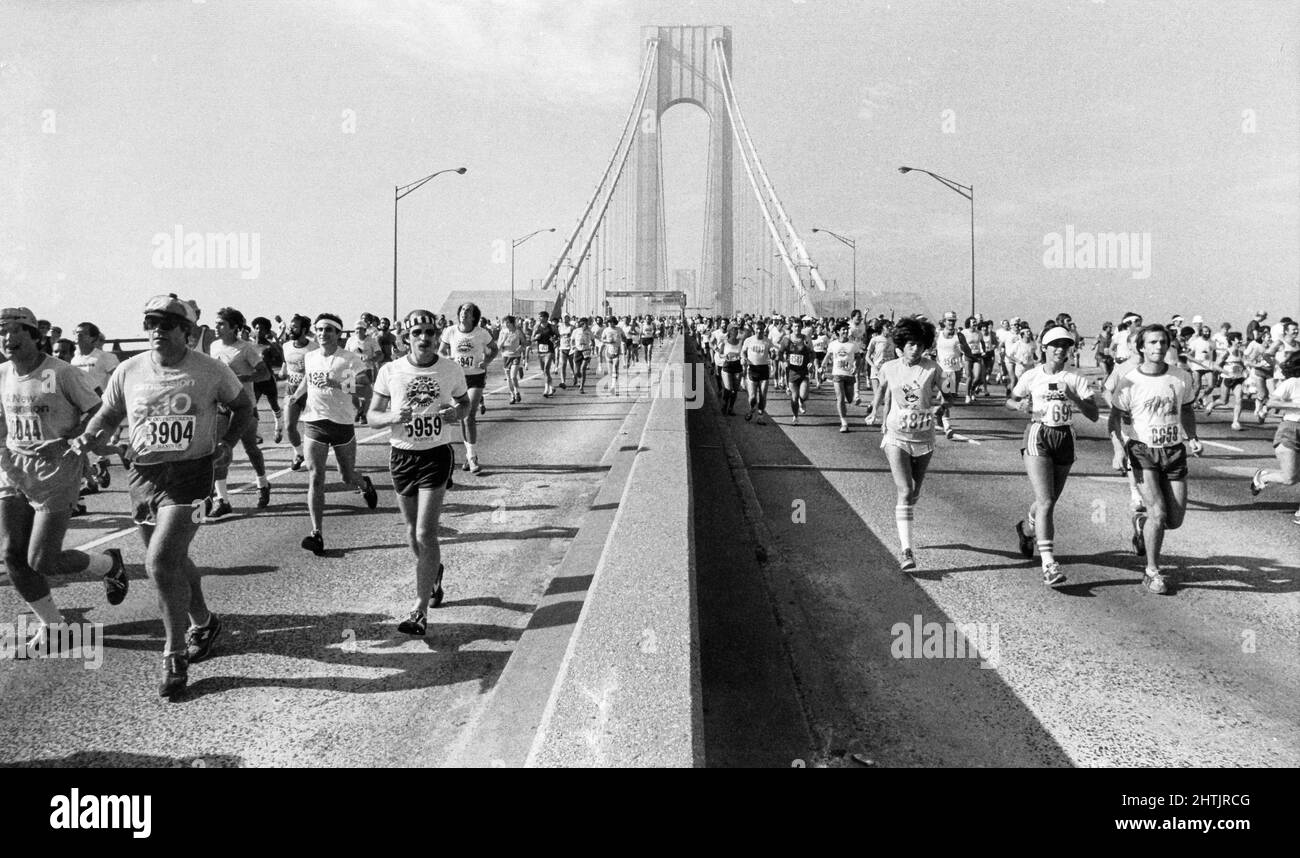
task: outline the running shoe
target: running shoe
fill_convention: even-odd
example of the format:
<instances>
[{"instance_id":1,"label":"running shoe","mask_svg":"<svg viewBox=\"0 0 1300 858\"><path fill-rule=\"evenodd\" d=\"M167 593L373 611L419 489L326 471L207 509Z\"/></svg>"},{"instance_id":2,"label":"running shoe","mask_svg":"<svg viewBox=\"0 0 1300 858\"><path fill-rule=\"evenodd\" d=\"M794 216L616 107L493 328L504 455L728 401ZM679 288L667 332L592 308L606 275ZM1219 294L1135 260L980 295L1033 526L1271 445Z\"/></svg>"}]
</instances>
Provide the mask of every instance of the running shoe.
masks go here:
<instances>
[{"instance_id":1,"label":"running shoe","mask_svg":"<svg viewBox=\"0 0 1300 858\"><path fill-rule=\"evenodd\" d=\"M88 514L88 511L85 505L78 503L74 507L70 517L79 517Z\"/></svg>"},{"instance_id":2,"label":"running shoe","mask_svg":"<svg viewBox=\"0 0 1300 858\"><path fill-rule=\"evenodd\" d=\"M188 658L183 655L164 656L164 677L159 686L159 696L168 699L176 697L185 689L188 679Z\"/></svg>"},{"instance_id":3,"label":"running shoe","mask_svg":"<svg viewBox=\"0 0 1300 858\"><path fill-rule=\"evenodd\" d=\"M901 571L908 571L916 569L916 564L912 549L908 548L901 551L899 557Z\"/></svg>"},{"instance_id":4,"label":"running shoe","mask_svg":"<svg viewBox=\"0 0 1300 858\"><path fill-rule=\"evenodd\" d=\"M1297 511L1292 520L1293 524L1300 526L1300 511Z\"/></svg>"},{"instance_id":5,"label":"running shoe","mask_svg":"<svg viewBox=\"0 0 1300 858\"><path fill-rule=\"evenodd\" d=\"M416 636L424 636L427 628L427 619L425 613L418 611L412 611L406 620L402 621L397 628L400 633Z\"/></svg>"},{"instance_id":6,"label":"running shoe","mask_svg":"<svg viewBox=\"0 0 1300 858\"><path fill-rule=\"evenodd\" d=\"M359 424L363 426L368 426L368 419L364 411L359 417Z\"/></svg>"},{"instance_id":7,"label":"running shoe","mask_svg":"<svg viewBox=\"0 0 1300 858\"><path fill-rule=\"evenodd\" d=\"M369 477L363 475L364 486L362 494L368 508L372 510L377 508L378 500L377 491Z\"/></svg>"},{"instance_id":8,"label":"running shoe","mask_svg":"<svg viewBox=\"0 0 1300 858\"><path fill-rule=\"evenodd\" d=\"M1231 425L1231 430L1240 432L1244 430L1240 422L1234 421Z\"/></svg>"},{"instance_id":9,"label":"running shoe","mask_svg":"<svg viewBox=\"0 0 1300 858\"><path fill-rule=\"evenodd\" d=\"M269 486L265 486L259 487L259 497L256 506L259 508L266 508L269 504L271 491Z\"/></svg>"},{"instance_id":10,"label":"running shoe","mask_svg":"<svg viewBox=\"0 0 1300 858\"><path fill-rule=\"evenodd\" d=\"M755 411L751 410L746 414L745 419L747 421L752 421Z\"/></svg>"},{"instance_id":11,"label":"running shoe","mask_svg":"<svg viewBox=\"0 0 1300 858\"><path fill-rule=\"evenodd\" d=\"M110 467L107 459L101 459L95 466L97 484L102 489L108 489L111 483Z\"/></svg>"},{"instance_id":12,"label":"running shoe","mask_svg":"<svg viewBox=\"0 0 1300 858\"><path fill-rule=\"evenodd\" d=\"M1252 477L1250 483L1250 492L1253 498L1258 496L1266 485L1259 479L1264 472L1264 468L1259 468Z\"/></svg>"},{"instance_id":13,"label":"running shoe","mask_svg":"<svg viewBox=\"0 0 1300 858\"><path fill-rule=\"evenodd\" d=\"M1043 581L1046 586L1053 586L1062 583L1067 579L1063 572L1062 572L1058 563L1054 561L1043 567Z\"/></svg>"},{"instance_id":14,"label":"running shoe","mask_svg":"<svg viewBox=\"0 0 1300 858\"><path fill-rule=\"evenodd\" d=\"M850 431L847 423L842 421L839 431L841 433L847 433Z\"/></svg>"},{"instance_id":15,"label":"running shoe","mask_svg":"<svg viewBox=\"0 0 1300 858\"><path fill-rule=\"evenodd\" d=\"M755 421L756 425L761 426L765 426L764 414L760 411L757 416Z\"/></svg>"},{"instance_id":16,"label":"running shoe","mask_svg":"<svg viewBox=\"0 0 1300 858\"><path fill-rule=\"evenodd\" d=\"M953 439L955 435L955 430L950 426L945 426L944 432L947 439Z\"/></svg>"},{"instance_id":17,"label":"running shoe","mask_svg":"<svg viewBox=\"0 0 1300 858\"><path fill-rule=\"evenodd\" d=\"M567 387L566 383L562 381L559 385L559 388L563 390L568 388Z\"/></svg>"},{"instance_id":18,"label":"running shoe","mask_svg":"<svg viewBox=\"0 0 1300 858\"><path fill-rule=\"evenodd\" d=\"M91 477L86 477L80 490L79 495L82 496L99 493L100 488L95 478Z\"/></svg>"},{"instance_id":19,"label":"running shoe","mask_svg":"<svg viewBox=\"0 0 1300 858\"><path fill-rule=\"evenodd\" d=\"M1035 546L1035 541L1034 537L1026 534L1024 530L1025 521L1021 520L1016 523L1015 528L1018 540L1018 545L1020 553L1027 559L1032 559L1034 554Z\"/></svg>"},{"instance_id":20,"label":"running shoe","mask_svg":"<svg viewBox=\"0 0 1300 858\"><path fill-rule=\"evenodd\" d=\"M806 409L805 404L801 402L799 405L799 413L802 415L806 415Z\"/></svg>"},{"instance_id":21,"label":"running shoe","mask_svg":"<svg viewBox=\"0 0 1300 858\"><path fill-rule=\"evenodd\" d=\"M792 425L799 425L799 421L797 413L796 415L793 415L792 421Z\"/></svg>"},{"instance_id":22,"label":"running shoe","mask_svg":"<svg viewBox=\"0 0 1300 858\"><path fill-rule=\"evenodd\" d=\"M233 513L233 508L227 500L216 498L213 503L211 511L207 517L218 518Z\"/></svg>"},{"instance_id":23,"label":"running shoe","mask_svg":"<svg viewBox=\"0 0 1300 858\"><path fill-rule=\"evenodd\" d=\"M109 571L103 577L106 599L110 605L117 605L122 603L129 591L129 581L126 575L121 549L109 549L103 552L111 557L112 565Z\"/></svg>"},{"instance_id":24,"label":"running shoe","mask_svg":"<svg viewBox=\"0 0 1300 858\"><path fill-rule=\"evenodd\" d=\"M210 657L213 645L222 630L222 623L218 615L210 611L210 618L206 626L190 626L186 635L186 657L190 663L197 663Z\"/></svg>"},{"instance_id":25,"label":"running shoe","mask_svg":"<svg viewBox=\"0 0 1300 858\"><path fill-rule=\"evenodd\" d=\"M479 408L479 412L481 415L486 413L486 406L484 401L480 399Z\"/></svg>"},{"instance_id":26,"label":"running shoe","mask_svg":"<svg viewBox=\"0 0 1300 858\"><path fill-rule=\"evenodd\" d=\"M482 467L479 462L477 455L470 457L467 463L469 466L469 470L471 474L477 475L483 471Z\"/></svg>"},{"instance_id":27,"label":"running shoe","mask_svg":"<svg viewBox=\"0 0 1300 858\"><path fill-rule=\"evenodd\" d=\"M442 585L444 570L443 564L439 564L438 576L431 594L431 599L432 607L437 608L442 604L444 597L444 591Z\"/></svg>"},{"instance_id":28,"label":"running shoe","mask_svg":"<svg viewBox=\"0 0 1300 858\"><path fill-rule=\"evenodd\" d=\"M855 397L852 404L855 406L860 407L862 404L861 400L859 397Z\"/></svg>"},{"instance_id":29,"label":"running shoe","mask_svg":"<svg viewBox=\"0 0 1300 858\"><path fill-rule=\"evenodd\" d=\"M1135 512L1132 518L1133 526L1133 533L1131 541L1135 555L1140 557L1145 555L1145 542L1143 530L1146 518L1144 514L1140 512Z\"/></svg>"},{"instance_id":30,"label":"running shoe","mask_svg":"<svg viewBox=\"0 0 1300 858\"><path fill-rule=\"evenodd\" d=\"M305 457L301 454L296 454L290 464L290 469L294 471L300 470L305 462Z\"/></svg>"},{"instance_id":31,"label":"running shoe","mask_svg":"<svg viewBox=\"0 0 1300 858\"><path fill-rule=\"evenodd\" d=\"M1144 589L1151 593L1159 595L1163 595L1168 593L1168 588L1167 579L1158 571L1144 570L1144 579L1142 585Z\"/></svg>"},{"instance_id":32,"label":"running shoe","mask_svg":"<svg viewBox=\"0 0 1300 858\"><path fill-rule=\"evenodd\" d=\"M314 531L308 536L303 538L301 542L301 547L312 552L318 556L323 555L324 551L323 535L318 531Z\"/></svg>"},{"instance_id":33,"label":"running shoe","mask_svg":"<svg viewBox=\"0 0 1300 858\"><path fill-rule=\"evenodd\" d=\"M275 444L281 444L283 437L283 432L281 428L277 427L274 434L273 439Z\"/></svg>"}]
</instances>

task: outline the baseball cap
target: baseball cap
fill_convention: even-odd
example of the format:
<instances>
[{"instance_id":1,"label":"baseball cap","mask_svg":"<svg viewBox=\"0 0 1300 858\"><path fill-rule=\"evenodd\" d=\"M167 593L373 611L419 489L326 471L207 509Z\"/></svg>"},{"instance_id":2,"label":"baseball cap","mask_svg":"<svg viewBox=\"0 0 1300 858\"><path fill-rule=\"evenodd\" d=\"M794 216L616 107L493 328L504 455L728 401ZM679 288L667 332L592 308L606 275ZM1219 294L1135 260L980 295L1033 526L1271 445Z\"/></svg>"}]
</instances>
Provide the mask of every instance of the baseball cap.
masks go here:
<instances>
[{"instance_id":1,"label":"baseball cap","mask_svg":"<svg viewBox=\"0 0 1300 858\"><path fill-rule=\"evenodd\" d=\"M191 302L180 299L173 293L151 297L144 307L144 316L167 314L177 316L192 324L196 323L198 317L195 305Z\"/></svg>"},{"instance_id":2,"label":"baseball cap","mask_svg":"<svg viewBox=\"0 0 1300 858\"><path fill-rule=\"evenodd\" d=\"M0 325L11 323L15 323L29 327L34 329L38 329L38 321L33 312L28 307L13 307L0 310Z\"/></svg>"},{"instance_id":3,"label":"baseball cap","mask_svg":"<svg viewBox=\"0 0 1300 858\"><path fill-rule=\"evenodd\" d=\"M1067 329L1058 326L1050 329L1043 335L1042 341L1044 345L1051 345L1062 340L1070 345L1075 345L1075 338Z\"/></svg>"},{"instance_id":4,"label":"baseball cap","mask_svg":"<svg viewBox=\"0 0 1300 858\"><path fill-rule=\"evenodd\" d=\"M1268 315L1266 311L1258 311L1255 313L1255 317L1260 319L1264 318Z\"/></svg>"},{"instance_id":5,"label":"baseball cap","mask_svg":"<svg viewBox=\"0 0 1300 858\"><path fill-rule=\"evenodd\" d=\"M1192 324L1197 324L1195 325L1203 324L1204 321L1203 316L1198 314L1192 318Z\"/></svg>"},{"instance_id":6,"label":"baseball cap","mask_svg":"<svg viewBox=\"0 0 1300 858\"><path fill-rule=\"evenodd\" d=\"M943 318L945 321L951 319L956 320L957 316L956 312L951 310L944 313Z\"/></svg>"}]
</instances>

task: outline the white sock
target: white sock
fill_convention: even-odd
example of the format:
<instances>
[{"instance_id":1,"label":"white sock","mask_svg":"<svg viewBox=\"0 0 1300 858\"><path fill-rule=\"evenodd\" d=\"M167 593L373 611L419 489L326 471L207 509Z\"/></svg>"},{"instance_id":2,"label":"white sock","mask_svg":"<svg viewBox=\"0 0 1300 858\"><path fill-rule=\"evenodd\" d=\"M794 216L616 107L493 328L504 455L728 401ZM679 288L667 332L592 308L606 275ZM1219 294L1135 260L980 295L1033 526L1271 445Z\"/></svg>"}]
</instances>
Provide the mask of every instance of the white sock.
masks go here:
<instances>
[{"instance_id":1,"label":"white sock","mask_svg":"<svg viewBox=\"0 0 1300 858\"><path fill-rule=\"evenodd\" d=\"M467 457L475 457L475 445L469 442L465 442L465 448Z\"/></svg>"},{"instance_id":2,"label":"white sock","mask_svg":"<svg viewBox=\"0 0 1300 858\"><path fill-rule=\"evenodd\" d=\"M257 475L257 484L259 488L264 488L269 486L268 478L264 475Z\"/></svg>"},{"instance_id":3,"label":"white sock","mask_svg":"<svg viewBox=\"0 0 1300 858\"><path fill-rule=\"evenodd\" d=\"M90 573L101 576L110 571L113 565L111 556L106 553L101 552L88 555L89 561L87 569Z\"/></svg>"},{"instance_id":4,"label":"white sock","mask_svg":"<svg viewBox=\"0 0 1300 858\"><path fill-rule=\"evenodd\" d=\"M214 480L214 491L219 500L228 501L227 484L227 480L224 479Z\"/></svg>"},{"instance_id":5,"label":"white sock","mask_svg":"<svg viewBox=\"0 0 1300 858\"><path fill-rule=\"evenodd\" d=\"M905 550L912 548L912 526L914 518L914 507L906 504L897 504L895 510L896 524L901 548Z\"/></svg>"},{"instance_id":6,"label":"white sock","mask_svg":"<svg viewBox=\"0 0 1300 858\"><path fill-rule=\"evenodd\" d=\"M1045 539L1040 537L1036 541L1038 549L1040 553L1043 568L1046 568L1049 564L1054 562L1054 540L1050 539Z\"/></svg>"},{"instance_id":7,"label":"white sock","mask_svg":"<svg viewBox=\"0 0 1300 858\"><path fill-rule=\"evenodd\" d=\"M302 456L303 454L302 449L302 445L291 445L292 448L296 456Z\"/></svg>"},{"instance_id":8,"label":"white sock","mask_svg":"<svg viewBox=\"0 0 1300 858\"><path fill-rule=\"evenodd\" d=\"M41 621L42 625L52 626L62 624L63 616L55 604L50 594L34 602L27 603Z\"/></svg>"}]
</instances>

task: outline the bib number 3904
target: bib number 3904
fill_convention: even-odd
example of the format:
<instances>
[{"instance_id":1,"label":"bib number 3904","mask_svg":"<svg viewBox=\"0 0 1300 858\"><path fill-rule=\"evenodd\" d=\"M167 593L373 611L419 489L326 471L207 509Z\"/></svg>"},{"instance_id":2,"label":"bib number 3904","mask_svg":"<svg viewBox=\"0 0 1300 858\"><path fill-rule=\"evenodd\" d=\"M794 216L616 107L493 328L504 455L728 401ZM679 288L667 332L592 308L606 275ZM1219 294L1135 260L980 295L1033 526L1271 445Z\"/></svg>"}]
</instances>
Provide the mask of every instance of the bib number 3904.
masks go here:
<instances>
[{"instance_id":1,"label":"bib number 3904","mask_svg":"<svg viewBox=\"0 0 1300 858\"><path fill-rule=\"evenodd\" d=\"M187 450L193 440L195 419L193 415L168 415L147 417L145 444L148 450L178 452Z\"/></svg>"},{"instance_id":2,"label":"bib number 3904","mask_svg":"<svg viewBox=\"0 0 1300 858\"><path fill-rule=\"evenodd\" d=\"M413 439L436 437L440 435L442 426L441 418L436 415L415 416L405 426L406 437Z\"/></svg>"}]
</instances>

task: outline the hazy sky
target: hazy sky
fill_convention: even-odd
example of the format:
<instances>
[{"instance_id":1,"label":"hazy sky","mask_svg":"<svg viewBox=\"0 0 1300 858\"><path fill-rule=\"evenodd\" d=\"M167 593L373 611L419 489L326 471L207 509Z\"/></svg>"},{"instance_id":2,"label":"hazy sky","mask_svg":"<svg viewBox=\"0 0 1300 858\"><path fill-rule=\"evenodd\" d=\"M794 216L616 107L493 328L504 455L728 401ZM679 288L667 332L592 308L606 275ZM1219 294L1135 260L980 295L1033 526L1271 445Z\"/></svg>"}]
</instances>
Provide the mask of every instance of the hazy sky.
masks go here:
<instances>
[{"instance_id":1,"label":"hazy sky","mask_svg":"<svg viewBox=\"0 0 1300 858\"><path fill-rule=\"evenodd\" d=\"M596 185L635 94L641 25L722 23L733 27L735 89L765 166L825 276L849 282L849 251L809 227L831 228L857 238L859 289L916 290L935 310L969 303L969 210L967 202L922 174L898 175L900 163L925 168L975 186L978 308L997 317L1071 312L1088 329L1128 308L1165 318L1175 310L1243 324L1256 308L1300 317L1300 15L1294 2L1104 0L1068 2L625 2L580 0L300 3L295 2L0 2L0 304L24 304L67 328L88 317L116 336L136 336L140 305L151 294L173 290L209 308L231 303L249 314L390 311L394 186L462 164L468 174L442 176L401 202L400 307L439 306L450 288L509 288L509 264L494 258L494 243L551 225L561 228L519 249L519 284L543 275ZM703 114L683 105L664 119L670 268L697 266L705 139ZM259 271L249 280L236 269L160 269L154 237L184 231L257 234ZM1061 269L1044 266L1045 239L1072 232L1150 234L1149 277L1128 268Z\"/></svg>"}]
</instances>

